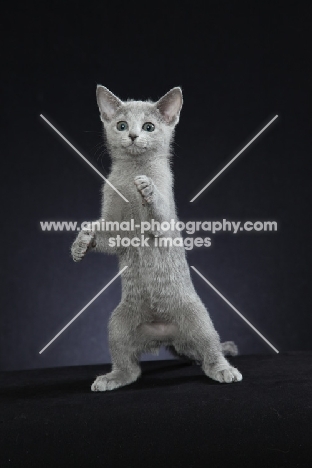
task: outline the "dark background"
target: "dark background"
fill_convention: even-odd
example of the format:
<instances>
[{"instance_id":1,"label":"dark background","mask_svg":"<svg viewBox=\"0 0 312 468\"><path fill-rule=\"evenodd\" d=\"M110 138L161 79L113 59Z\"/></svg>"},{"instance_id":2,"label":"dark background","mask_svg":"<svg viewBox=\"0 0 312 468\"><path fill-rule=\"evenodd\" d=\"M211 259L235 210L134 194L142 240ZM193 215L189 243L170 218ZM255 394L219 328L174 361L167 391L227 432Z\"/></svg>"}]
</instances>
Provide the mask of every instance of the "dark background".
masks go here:
<instances>
[{"instance_id":1,"label":"dark background","mask_svg":"<svg viewBox=\"0 0 312 468\"><path fill-rule=\"evenodd\" d=\"M83 3L63 3L60 8L29 2L23 4L15 3L2 15L2 89L1 112L2 213L0 369L5 370L109 362L107 343L107 320L120 299L120 279L115 282L40 356L39 351L118 271L116 258L104 255L89 255L79 265L72 262L69 252L75 233L42 233L38 221L49 220L91 220L99 218L101 178L78 157L38 116L42 113L106 176L109 169L109 159L102 147L101 124L95 98L96 84L104 84L122 99L158 99L173 86L181 86L184 94L184 104L174 146L175 191L179 215L182 220L278 220L278 233L215 234L210 249L198 249L188 253L189 262L205 275L280 351L311 349L310 248L311 216L310 166L311 150L311 77L310 20L306 3L274 1L265 6L255 2L228 1L192 2L189 7L153 2L123 4L99 1ZM242 354L274 352L198 277L192 273L196 289L206 305L223 340L235 339ZM194 204L188 201L277 113L279 118Z\"/></svg>"}]
</instances>

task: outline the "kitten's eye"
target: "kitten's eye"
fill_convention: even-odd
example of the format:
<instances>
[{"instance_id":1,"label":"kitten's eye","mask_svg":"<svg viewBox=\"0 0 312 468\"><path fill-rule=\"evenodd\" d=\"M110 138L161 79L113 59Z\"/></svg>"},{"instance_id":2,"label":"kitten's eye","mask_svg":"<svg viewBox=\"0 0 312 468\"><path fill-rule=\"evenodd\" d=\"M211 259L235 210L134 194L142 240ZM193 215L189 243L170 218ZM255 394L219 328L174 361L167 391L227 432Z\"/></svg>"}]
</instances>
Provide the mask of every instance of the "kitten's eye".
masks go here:
<instances>
[{"instance_id":1,"label":"kitten's eye","mask_svg":"<svg viewBox=\"0 0 312 468\"><path fill-rule=\"evenodd\" d=\"M144 122L143 128L142 126L143 130L150 132L154 131L155 129L155 125L150 122L146 122L145 124Z\"/></svg>"},{"instance_id":2,"label":"kitten's eye","mask_svg":"<svg viewBox=\"0 0 312 468\"><path fill-rule=\"evenodd\" d=\"M124 131L128 129L128 125L126 121L121 121L117 123L117 129L120 131Z\"/></svg>"}]
</instances>

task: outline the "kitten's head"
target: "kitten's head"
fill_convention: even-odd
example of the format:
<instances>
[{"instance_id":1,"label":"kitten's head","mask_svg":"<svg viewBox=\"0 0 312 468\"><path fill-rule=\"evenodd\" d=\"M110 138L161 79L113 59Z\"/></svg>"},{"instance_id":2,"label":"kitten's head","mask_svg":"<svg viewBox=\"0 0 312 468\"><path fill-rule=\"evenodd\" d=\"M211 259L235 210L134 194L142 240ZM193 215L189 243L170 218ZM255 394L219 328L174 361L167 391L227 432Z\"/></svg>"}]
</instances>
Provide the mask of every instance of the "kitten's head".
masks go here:
<instances>
[{"instance_id":1,"label":"kitten's head","mask_svg":"<svg viewBox=\"0 0 312 468\"><path fill-rule=\"evenodd\" d=\"M173 88L158 101L156 103L148 101L136 101L130 100L123 102L107 89L103 86L97 85L97 100L100 111L101 119L104 125L107 142L115 157L135 157L157 151L166 153L169 147L175 126L179 120L179 116L182 105L182 93L179 87Z\"/></svg>"}]
</instances>

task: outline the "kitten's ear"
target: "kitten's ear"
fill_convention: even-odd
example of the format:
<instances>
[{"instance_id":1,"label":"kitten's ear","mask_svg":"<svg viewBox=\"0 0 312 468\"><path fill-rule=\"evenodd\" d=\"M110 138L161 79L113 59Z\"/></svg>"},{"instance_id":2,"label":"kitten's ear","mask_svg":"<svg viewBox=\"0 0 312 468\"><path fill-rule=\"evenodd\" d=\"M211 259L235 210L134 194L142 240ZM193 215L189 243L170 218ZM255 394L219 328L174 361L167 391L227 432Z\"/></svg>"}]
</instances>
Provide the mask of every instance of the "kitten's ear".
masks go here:
<instances>
[{"instance_id":1,"label":"kitten's ear","mask_svg":"<svg viewBox=\"0 0 312 468\"><path fill-rule=\"evenodd\" d=\"M180 87L175 87L167 93L156 103L156 107L160 112L167 124L173 125L177 124L179 120L179 115L183 104L182 91Z\"/></svg>"},{"instance_id":2,"label":"kitten's ear","mask_svg":"<svg viewBox=\"0 0 312 468\"><path fill-rule=\"evenodd\" d=\"M118 98L111 92L105 87L100 85L97 85L96 95L97 99L98 106L100 111L102 121L106 120L107 121L111 120L115 114L118 108L122 105L122 101Z\"/></svg>"}]
</instances>

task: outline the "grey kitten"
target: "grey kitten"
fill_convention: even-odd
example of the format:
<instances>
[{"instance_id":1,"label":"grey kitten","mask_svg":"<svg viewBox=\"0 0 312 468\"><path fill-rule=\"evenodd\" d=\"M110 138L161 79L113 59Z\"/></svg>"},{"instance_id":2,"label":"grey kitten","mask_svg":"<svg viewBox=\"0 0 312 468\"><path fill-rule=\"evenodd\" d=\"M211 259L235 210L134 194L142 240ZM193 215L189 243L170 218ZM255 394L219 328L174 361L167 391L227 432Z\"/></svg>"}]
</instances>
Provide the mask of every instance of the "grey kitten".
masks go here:
<instances>
[{"instance_id":1,"label":"grey kitten","mask_svg":"<svg viewBox=\"0 0 312 468\"><path fill-rule=\"evenodd\" d=\"M112 314L109 324L109 343L112 361L112 371L105 375L98 376L90 388L94 391L111 390L135 382L141 373L139 358L141 353L157 352L161 346L170 347L176 354L186 356L200 363L205 374L216 381L229 383L242 380L242 374L225 359L224 354L237 354L237 348L233 342L222 343L205 307L194 289L183 246L159 247L154 244L155 237L162 236L176 238L181 237L180 232L169 230L164 233L156 229L144 234L150 246L133 247L111 246L109 239L118 235L130 238L141 237L140 230L134 231L107 232L99 229L93 224L89 229L80 232L71 249L72 256L75 261L80 261L88 250L118 254L120 268L128 267L122 274L122 295L121 302ZM106 136L106 141L113 165L108 179L130 202L125 202L108 183L104 184L101 220L123 222L134 218L134 225L154 219L159 222L177 220L173 189L173 180L170 165L170 149L175 127L178 122L182 103L182 93L180 87L173 88L157 102L128 100L124 103L103 86L97 86L97 100Z\"/></svg>"}]
</instances>

